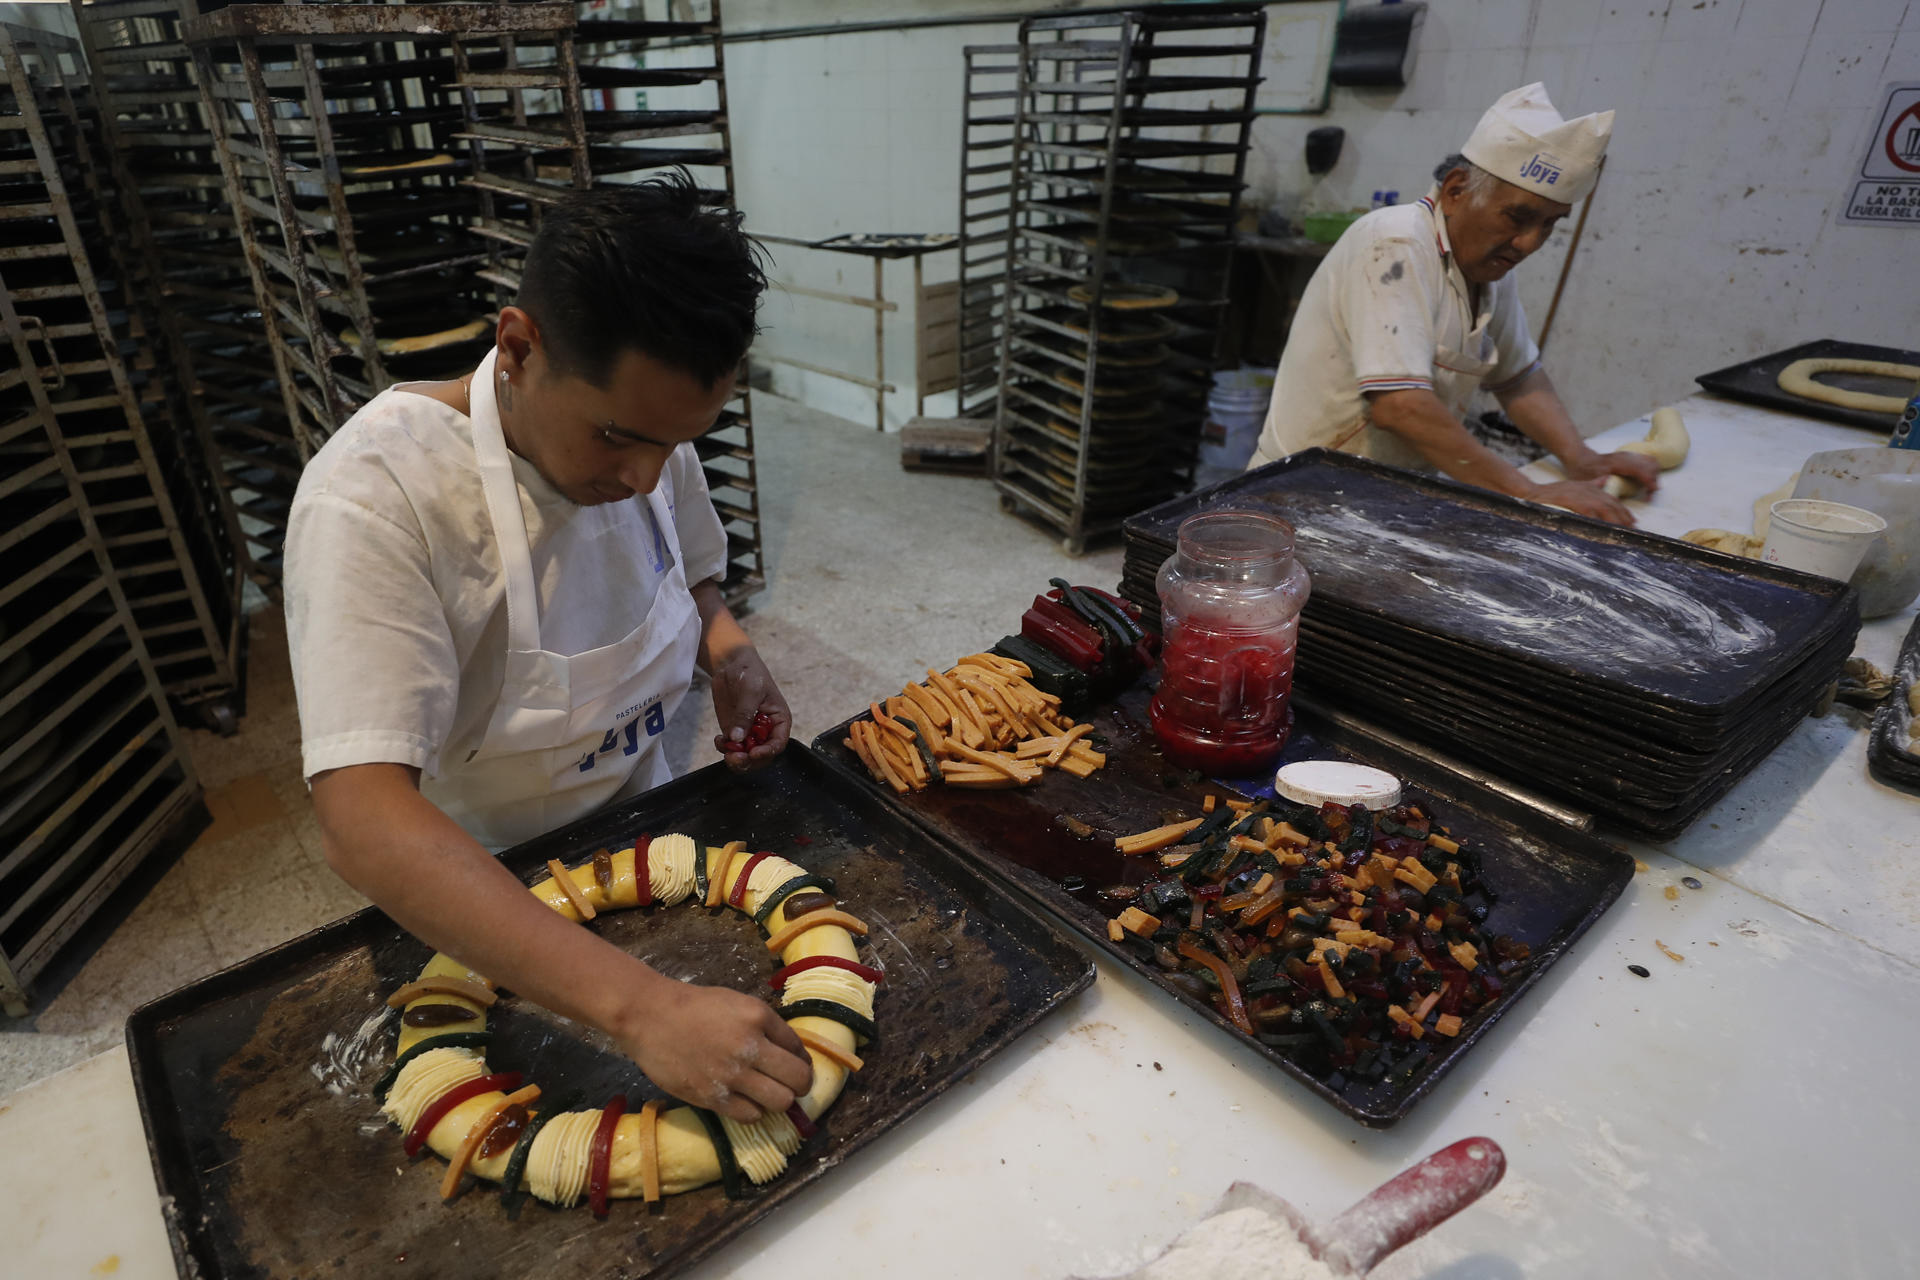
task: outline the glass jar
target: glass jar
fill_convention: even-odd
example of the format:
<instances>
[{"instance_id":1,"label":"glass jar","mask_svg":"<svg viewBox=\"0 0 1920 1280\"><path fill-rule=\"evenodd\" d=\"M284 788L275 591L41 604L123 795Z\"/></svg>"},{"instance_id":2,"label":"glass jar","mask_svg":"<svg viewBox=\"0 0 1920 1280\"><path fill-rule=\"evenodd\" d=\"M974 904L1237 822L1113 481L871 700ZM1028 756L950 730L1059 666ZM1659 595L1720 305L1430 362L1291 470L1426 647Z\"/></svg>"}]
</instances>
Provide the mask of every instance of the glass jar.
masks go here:
<instances>
[{"instance_id":1,"label":"glass jar","mask_svg":"<svg viewBox=\"0 0 1920 1280\"><path fill-rule=\"evenodd\" d=\"M1279 518L1243 511L1220 511L1193 516L1180 525L1176 553L1163 564L1158 579L1163 638L1161 683L1150 707L1151 722L1164 755L1173 765L1223 776L1248 776L1272 767L1284 747L1291 724L1289 708L1300 612L1310 591L1309 575L1294 557L1295 530Z\"/></svg>"}]
</instances>

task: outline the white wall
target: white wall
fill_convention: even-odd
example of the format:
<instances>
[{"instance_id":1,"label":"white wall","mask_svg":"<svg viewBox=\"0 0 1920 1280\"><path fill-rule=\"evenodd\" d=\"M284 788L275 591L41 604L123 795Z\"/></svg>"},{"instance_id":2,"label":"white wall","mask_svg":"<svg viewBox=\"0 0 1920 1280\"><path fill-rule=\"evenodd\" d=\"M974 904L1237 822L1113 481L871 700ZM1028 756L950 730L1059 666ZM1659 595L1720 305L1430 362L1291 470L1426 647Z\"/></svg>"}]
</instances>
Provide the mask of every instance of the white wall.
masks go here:
<instances>
[{"instance_id":1,"label":"white wall","mask_svg":"<svg viewBox=\"0 0 1920 1280\"><path fill-rule=\"evenodd\" d=\"M1256 127L1249 200L1365 205L1372 189L1397 188L1407 200L1424 191L1432 165L1463 142L1482 109L1503 91L1539 78L1567 115L1612 107L1618 114L1612 150L1549 344L1548 364L1581 425L1597 431L1690 391L1697 373L1820 336L1907 347L1920 340L1920 231L1837 226L1832 219L1884 83L1920 77L1920 0L1432 0L1413 84L1400 91L1335 89L1326 115L1263 117ZM735 43L728 50L740 201L755 229L810 238L847 230L952 231L956 219L961 47L1010 40L1012 27L971 26ZM769 304L763 349L834 367L871 372L872 328L869 314L811 299L777 298ZM863 292L872 281L865 262L781 248L777 276L815 287ZM836 414L870 422L873 402L866 390L785 369L775 386ZM1572 219L1554 243L1521 268L1521 291L1536 325L1544 318ZM912 333L904 310L889 325L893 425L911 414ZM1315 187L1301 159L1305 132L1327 122L1349 131L1340 165ZM906 298L911 277L902 265L889 268L889 296ZM952 254L929 258L930 280L952 275Z\"/></svg>"},{"instance_id":2,"label":"white wall","mask_svg":"<svg viewBox=\"0 0 1920 1280\"><path fill-rule=\"evenodd\" d=\"M957 229L963 55L965 45L1011 42L1016 30L1010 25L935 28L731 44L727 51L738 197L752 230L816 240L844 232L951 232ZM757 349L871 377L873 370L873 327L871 311L776 291L763 311L765 332ZM904 260L885 266L887 296L903 304L887 321L887 379L901 389L888 399L889 426L896 427L913 415L912 267ZM836 292L871 295L873 270L866 258L775 245L773 279ZM823 410L864 423L872 421L874 400L868 388L774 364L775 389ZM948 250L923 259L928 283L954 278L957 254ZM951 412L951 395L930 402L929 412Z\"/></svg>"}]
</instances>

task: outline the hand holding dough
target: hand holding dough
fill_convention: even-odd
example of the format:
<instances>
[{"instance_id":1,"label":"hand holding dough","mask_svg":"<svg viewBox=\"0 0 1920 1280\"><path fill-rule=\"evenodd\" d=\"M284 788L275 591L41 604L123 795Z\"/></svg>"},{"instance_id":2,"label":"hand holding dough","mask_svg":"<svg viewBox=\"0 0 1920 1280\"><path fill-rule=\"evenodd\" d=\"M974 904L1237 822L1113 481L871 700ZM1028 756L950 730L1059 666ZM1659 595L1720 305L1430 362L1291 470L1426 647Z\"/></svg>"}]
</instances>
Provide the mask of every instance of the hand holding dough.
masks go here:
<instances>
[{"instance_id":1,"label":"hand holding dough","mask_svg":"<svg viewBox=\"0 0 1920 1280\"><path fill-rule=\"evenodd\" d=\"M1648 435L1645 439L1624 445L1619 451L1637 453L1652 457L1663 471L1675 469L1685 460L1690 449L1690 436L1678 411L1669 406L1654 411ZM1603 486L1608 493L1616 497L1629 497L1640 488L1633 480L1616 475L1608 478Z\"/></svg>"},{"instance_id":2,"label":"hand holding dough","mask_svg":"<svg viewBox=\"0 0 1920 1280\"><path fill-rule=\"evenodd\" d=\"M783 975L780 1009L812 1061L812 1088L786 1112L768 1112L751 1124L681 1106L646 1109L617 1117L606 1153L607 1193L612 1199L681 1194L737 1171L756 1186L779 1176L803 1142L796 1111L811 1122L832 1106L861 1062L856 1051L873 1032L875 977L859 961L853 934L867 932L860 920L833 908L831 883L776 855L748 853L744 842L703 849L686 835L669 834L648 841L644 862L637 846L599 853L591 860L531 886L532 894L569 920L581 921L608 909L672 905L692 898L704 872L712 905L725 901L761 924L783 967L811 959L815 966ZM444 1186L457 1188L462 1171L564 1207L587 1193L600 1110L541 1114L551 1104L509 1115L507 1094L494 1089L463 1098L427 1122L423 1145L458 1165L450 1170ZM437 953L414 982L392 997L406 1006L383 1112L410 1134L438 1100L491 1074L484 1051L493 984L450 957ZM498 1143L489 1143L494 1127L519 1125ZM430 1019L418 1016L423 1005L441 1006ZM717 1135L701 1117L704 1113L720 1127Z\"/></svg>"}]
</instances>

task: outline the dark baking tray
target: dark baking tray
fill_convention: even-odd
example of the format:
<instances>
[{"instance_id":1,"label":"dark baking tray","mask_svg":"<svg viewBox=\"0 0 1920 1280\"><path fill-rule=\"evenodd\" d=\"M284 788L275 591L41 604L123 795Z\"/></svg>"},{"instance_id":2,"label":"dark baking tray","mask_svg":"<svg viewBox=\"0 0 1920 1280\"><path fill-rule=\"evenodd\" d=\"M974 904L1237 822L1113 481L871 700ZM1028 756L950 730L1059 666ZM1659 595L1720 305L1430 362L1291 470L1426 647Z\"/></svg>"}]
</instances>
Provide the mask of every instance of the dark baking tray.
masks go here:
<instances>
[{"instance_id":1,"label":"dark baking tray","mask_svg":"<svg viewBox=\"0 0 1920 1280\"><path fill-rule=\"evenodd\" d=\"M1338 681L1326 680L1322 692L1333 697L1359 681L1407 686L1433 695L1436 702L1520 715L1562 734L1577 735L1602 751L1624 749L1685 768L1720 750L1755 717L1799 696L1809 684L1830 683L1851 651L1856 634L1846 630L1831 638L1735 715L1711 725L1641 711L1603 698L1535 691L1518 698L1511 683L1459 663L1450 663L1385 643L1310 626L1303 616L1300 645L1338 674Z\"/></svg>"},{"instance_id":2,"label":"dark baking tray","mask_svg":"<svg viewBox=\"0 0 1920 1280\"><path fill-rule=\"evenodd\" d=\"M391 1058L390 1017L362 1054L322 1053L327 1032L347 1040L432 953L371 908L143 1006L128 1019L128 1044L176 1263L183 1277L382 1275L399 1259L462 1277L657 1277L678 1273L751 1226L1002 1050L1094 977L1091 963L1052 924L797 744L769 770L741 777L718 764L502 855L506 865L531 882L552 856L572 860L640 831L683 830L703 840L743 839L836 878L844 901L873 928L865 949L888 971L879 999L880 1040L865 1054L867 1062L782 1178L733 1202L714 1187L673 1198L655 1215L638 1202L617 1202L607 1222L530 1202L510 1218L494 1193L471 1190L446 1207L438 1201L439 1160L407 1166L397 1133L366 1093ZM606 913L594 928L674 976L761 992L773 966L750 924L687 908ZM656 1092L606 1038L517 1000L496 1017L489 1061L562 1091L579 1087L595 1102L625 1089L631 1097Z\"/></svg>"},{"instance_id":3,"label":"dark baking tray","mask_svg":"<svg viewBox=\"0 0 1920 1280\"><path fill-rule=\"evenodd\" d=\"M1728 398L1800 415L1823 419L1889 436L1899 417L1898 412L1878 414L1807 400L1778 388L1778 372L1796 360L1822 357L1881 361L1920 366L1920 352L1831 340L1818 340L1698 376L1695 381L1706 390ZM1821 378L1837 387L1865 390L1878 394L1911 395L1912 385L1888 391L1889 379L1829 373Z\"/></svg>"},{"instance_id":4,"label":"dark baking tray","mask_svg":"<svg viewBox=\"0 0 1920 1280\"><path fill-rule=\"evenodd\" d=\"M1475 690L1507 709L1559 720L1568 731L1654 746L1653 754L1718 751L1753 718L1793 694L1815 668L1834 666L1849 653L1859 627L1857 614L1843 611L1811 638L1812 646L1770 684L1757 685L1745 698L1704 715L1632 698L1529 671L1527 683L1518 683L1510 665L1478 651L1428 636L1386 631L1377 626L1342 626L1350 620L1324 598L1309 601L1301 619L1302 644L1341 652L1340 677L1319 679L1320 693L1337 701L1368 666L1374 677L1398 684L1433 685L1449 691ZM1141 607L1146 625L1159 626L1157 595L1142 581L1150 576L1128 571L1120 584L1120 594Z\"/></svg>"},{"instance_id":5,"label":"dark baking tray","mask_svg":"<svg viewBox=\"0 0 1920 1280\"><path fill-rule=\"evenodd\" d=\"M1753 561L1741 561L1672 539L1609 525L1333 451L1314 448L1128 519L1125 528L1133 539L1171 546L1181 520L1205 510L1245 509L1278 515L1299 530L1299 557L1312 574L1314 595L1383 625L1500 657L1517 683L1544 677L1702 715L1723 714L1777 679L1836 625L1835 613L1857 618L1857 595L1844 583ZM1731 635L1744 628L1754 640L1736 653ZM1632 644L1621 637L1629 625L1642 633ZM1574 584L1583 575L1593 590Z\"/></svg>"},{"instance_id":6,"label":"dark baking tray","mask_svg":"<svg viewBox=\"0 0 1920 1280\"><path fill-rule=\"evenodd\" d=\"M1496 680L1529 696L1603 705L1658 729L1668 726L1714 734L1745 715L1793 672L1820 653L1855 636L1859 623L1857 612L1850 607L1831 610L1802 633L1790 647L1784 644L1770 653L1767 664L1736 696L1705 708L1601 688L1594 681L1570 678L1529 665L1517 666L1510 657L1450 638L1395 625L1346 609L1331 600L1307 603L1302 625L1380 644Z\"/></svg>"},{"instance_id":7,"label":"dark baking tray","mask_svg":"<svg viewBox=\"0 0 1920 1280\"><path fill-rule=\"evenodd\" d=\"M1486 927L1530 944L1536 961L1500 1001L1476 1014L1457 1039L1430 1048L1424 1066L1402 1084L1351 1082L1337 1088L1281 1052L1248 1039L1212 1008L1167 981L1164 973L1106 936L1107 921L1122 909L1096 896L1104 885L1141 882L1160 869L1155 859L1118 855L1111 841L1161 824L1168 809L1198 815L1205 787L1169 772L1147 726L1148 689L1138 686L1113 703L1080 714L1107 743L1107 766L1084 780L1052 771L1031 787L1015 790L965 790L938 786L894 801L916 821L971 857L979 866L1028 894L1109 955L1239 1040L1345 1114L1369 1127L1385 1128L1405 1117L1527 993L1620 894L1633 875L1633 859L1596 838L1386 743L1298 708L1285 759L1346 757L1389 769L1410 785L1407 794L1458 836L1483 850L1486 880L1500 894ZM844 741L849 720L819 736L813 746L829 763L879 791ZM1094 835L1078 838L1061 824L1066 815L1092 826ZM1071 889L1063 882L1076 875L1082 883Z\"/></svg>"},{"instance_id":8,"label":"dark baking tray","mask_svg":"<svg viewBox=\"0 0 1920 1280\"><path fill-rule=\"evenodd\" d=\"M1715 769L1760 725L1787 711L1804 716L1838 675L1851 649L1852 637L1842 636L1795 671L1774 691L1700 750L1680 745L1641 729L1616 730L1624 723L1601 714L1586 716L1500 691L1490 693L1391 658L1361 656L1347 643L1302 635L1299 660L1299 681L1324 700L1336 703L1376 691L1409 699L1448 717L1460 716L1463 730L1477 724L1498 734L1516 731L1554 758L1594 762L1608 769L1622 768L1653 781Z\"/></svg>"},{"instance_id":9,"label":"dark baking tray","mask_svg":"<svg viewBox=\"0 0 1920 1280\"><path fill-rule=\"evenodd\" d=\"M1804 707L1784 709L1771 719L1755 724L1729 751L1723 763L1710 773L1691 779L1682 794L1658 793L1627 786L1605 771L1559 759L1545 759L1546 749L1520 742L1517 734L1471 735L1461 731L1459 718L1429 713L1416 698L1405 696L1365 696L1351 694L1344 705L1436 746L1440 751L1587 809L1609 826L1626 830L1654 841L1672 840L1784 741L1812 707L1813 698ZM1529 767L1521 767L1530 752L1535 752Z\"/></svg>"},{"instance_id":10,"label":"dark baking tray","mask_svg":"<svg viewBox=\"0 0 1920 1280\"><path fill-rule=\"evenodd\" d=\"M1894 670L1895 686L1893 695L1876 711L1870 730L1868 761L1871 774L1884 783L1920 792L1920 757L1901 749L1899 743L1904 728L1909 725L1908 695L1911 689L1920 685L1920 618L1916 618L1904 641ZM1920 751L1920 740L1915 740L1909 732L1909 744Z\"/></svg>"}]
</instances>

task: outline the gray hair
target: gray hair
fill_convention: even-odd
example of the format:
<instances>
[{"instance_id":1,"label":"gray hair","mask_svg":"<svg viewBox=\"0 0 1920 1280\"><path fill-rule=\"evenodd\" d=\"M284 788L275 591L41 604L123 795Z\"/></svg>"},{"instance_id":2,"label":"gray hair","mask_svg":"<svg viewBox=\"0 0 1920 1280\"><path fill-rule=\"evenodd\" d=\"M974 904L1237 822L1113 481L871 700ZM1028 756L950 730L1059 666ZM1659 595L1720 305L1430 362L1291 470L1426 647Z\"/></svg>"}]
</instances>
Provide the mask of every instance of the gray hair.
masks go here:
<instances>
[{"instance_id":1,"label":"gray hair","mask_svg":"<svg viewBox=\"0 0 1920 1280\"><path fill-rule=\"evenodd\" d=\"M1467 177L1464 195L1475 196L1491 189L1499 180L1489 172L1469 160L1461 152L1450 155L1439 164L1434 171L1434 178L1437 184L1443 184L1454 171L1465 170Z\"/></svg>"}]
</instances>

